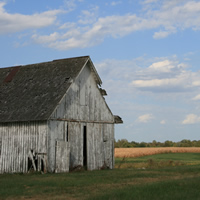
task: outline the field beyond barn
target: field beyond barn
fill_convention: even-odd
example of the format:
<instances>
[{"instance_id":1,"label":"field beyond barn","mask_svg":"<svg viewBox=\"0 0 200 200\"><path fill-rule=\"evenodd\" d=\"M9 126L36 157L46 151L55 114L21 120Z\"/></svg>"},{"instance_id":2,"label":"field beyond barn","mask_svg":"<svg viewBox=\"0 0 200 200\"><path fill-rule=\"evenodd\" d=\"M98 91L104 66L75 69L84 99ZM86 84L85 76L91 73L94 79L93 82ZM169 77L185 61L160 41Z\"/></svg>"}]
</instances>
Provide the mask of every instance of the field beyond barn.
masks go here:
<instances>
[{"instance_id":1,"label":"field beyond barn","mask_svg":"<svg viewBox=\"0 0 200 200\"><path fill-rule=\"evenodd\" d=\"M160 147L150 148L147 147L143 148L115 148L115 157L117 158L121 158L125 157L129 158L145 156L157 154L168 153L200 153L200 147Z\"/></svg>"}]
</instances>

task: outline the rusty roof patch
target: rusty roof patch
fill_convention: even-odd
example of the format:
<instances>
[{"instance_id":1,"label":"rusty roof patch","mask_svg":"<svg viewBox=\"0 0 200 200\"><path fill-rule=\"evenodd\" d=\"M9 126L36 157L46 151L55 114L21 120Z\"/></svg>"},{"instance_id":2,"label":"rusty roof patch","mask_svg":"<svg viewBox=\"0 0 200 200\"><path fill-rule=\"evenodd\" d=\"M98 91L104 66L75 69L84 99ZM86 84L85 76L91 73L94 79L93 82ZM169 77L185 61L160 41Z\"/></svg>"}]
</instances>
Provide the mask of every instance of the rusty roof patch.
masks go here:
<instances>
[{"instance_id":1,"label":"rusty roof patch","mask_svg":"<svg viewBox=\"0 0 200 200\"><path fill-rule=\"evenodd\" d=\"M5 83L10 82L11 82L16 74L20 68L20 66L16 66L18 67L15 67L12 69L4 80Z\"/></svg>"}]
</instances>

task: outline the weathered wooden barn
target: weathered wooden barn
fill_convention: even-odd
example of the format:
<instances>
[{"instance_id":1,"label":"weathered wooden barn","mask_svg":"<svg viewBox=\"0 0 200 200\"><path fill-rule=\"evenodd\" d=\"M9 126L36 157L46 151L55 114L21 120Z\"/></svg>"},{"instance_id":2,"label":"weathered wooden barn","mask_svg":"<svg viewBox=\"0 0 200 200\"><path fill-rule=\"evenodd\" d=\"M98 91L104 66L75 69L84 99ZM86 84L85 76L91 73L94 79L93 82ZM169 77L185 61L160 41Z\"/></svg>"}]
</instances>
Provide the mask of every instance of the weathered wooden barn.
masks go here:
<instances>
[{"instance_id":1,"label":"weathered wooden barn","mask_svg":"<svg viewBox=\"0 0 200 200\"><path fill-rule=\"evenodd\" d=\"M114 163L114 123L122 123L121 118L112 114L103 97L106 93L101 87L102 82L89 56L80 57L57 60L42 63L4 68L0 68L0 173L6 173L27 172L31 170L54 172L67 172L71 169L78 167L84 167L90 170L105 168L113 169Z\"/></svg>"}]
</instances>

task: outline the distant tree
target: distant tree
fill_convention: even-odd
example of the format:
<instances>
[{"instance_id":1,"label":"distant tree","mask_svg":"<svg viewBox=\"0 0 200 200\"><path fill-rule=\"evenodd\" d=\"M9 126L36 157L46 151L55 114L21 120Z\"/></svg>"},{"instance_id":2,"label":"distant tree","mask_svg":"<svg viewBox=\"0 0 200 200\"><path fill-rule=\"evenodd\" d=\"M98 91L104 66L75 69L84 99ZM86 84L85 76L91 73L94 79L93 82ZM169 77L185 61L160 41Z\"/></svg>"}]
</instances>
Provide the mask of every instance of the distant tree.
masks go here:
<instances>
[{"instance_id":1,"label":"distant tree","mask_svg":"<svg viewBox=\"0 0 200 200\"><path fill-rule=\"evenodd\" d=\"M181 140L180 143L180 147L192 147L192 142L190 140L184 139L185 140Z\"/></svg>"},{"instance_id":2,"label":"distant tree","mask_svg":"<svg viewBox=\"0 0 200 200\"><path fill-rule=\"evenodd\" d=\"M195 145L196 147L200 147L200 140L198 141L196 141Z\"/></svg>"},{"instance_id":3,"label":"distant tree","mask_svg":"<svg viewBox=\"0 0 200 200\"><path fill-rule=\"evenodd\" d=\"M195 140L191 141L186 139L184 139L178 142L174 142L169 140L166 140L166 141L162 143L155 140L154 140L151 142L145 143L147 142L141 142L141 143L133 141L130 142L126 139L119 139L117 142L115 139L114 144L115 148L121 148L138 147L200 147L200 139L199 141Z\"/></svg>"},{"instance_id":4,"label":"distant tree","mask_svg":"<svg viewBox=\"0 0 200 200\"><path fill-rule=\"evenodd\" d=\"M148 144L144 142L140 142L142 143L139 143L139 147L146 147L147 145Z\"/></svg>"},{"instance_id":5,"label":"distant tree","mask_svg":"<svg viewBox=\"0 0 200 200\"><path fill-rule=\"evenodd\" d=\"M130 143L131 147L138 147L139 145L137 142L133 141Z\"/></svg>"},{"instance_id":6,"label":"distant tree","mask_svg":"<svg viewBox=\"0 0 200 200\"><path fill-rule=\"evenodd\" d=\"M118 148L126 148L131 147L131 146L128 141L127 139L120 139L122 140L117 140L119 141L115 142L115 147Z\"/></svg>"},{"instance_id":7,"label":"distant tree","mask_svg":"<svg viewBox=\"0 0 200 200\"><path fill-rule=\"evenodd\" d=\"M173 147L174 143L172 141L166 140L164 143L164 147Z\"/></svg>"},{"instance_id":8,"label":"distant tree","mask_svg":"<svg viewBox=\"0 0 200 200\"><path fill-rule=\"evenodd\" d=\"M152 147L156 147L157 146L157 142L158 141L154 140L152 142Z\"/></svg>"}]
</instances>

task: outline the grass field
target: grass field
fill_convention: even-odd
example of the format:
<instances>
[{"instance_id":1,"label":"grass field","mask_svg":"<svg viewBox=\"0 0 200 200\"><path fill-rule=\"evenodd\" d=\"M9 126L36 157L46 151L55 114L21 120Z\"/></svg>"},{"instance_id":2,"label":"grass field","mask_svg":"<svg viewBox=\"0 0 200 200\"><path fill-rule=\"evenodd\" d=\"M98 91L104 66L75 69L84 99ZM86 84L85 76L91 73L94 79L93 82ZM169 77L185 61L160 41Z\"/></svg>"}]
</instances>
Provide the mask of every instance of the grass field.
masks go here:
<instances>
[{"instance_id":1,"label":"grass field","mask_svg":"<svg viewBox=\"0 0 200 200\"><path fill-rule=\"evenodd\" d=\"M132 158L122 157L116 159L116 167L114 170L88 171L82 171L65 174L42 174L38 173L28 174L6 174L0 175L0 199L28 199L37 200L58 199L77 200L81 199L96 200L119 200L124 199L129 200L158 199L166 200L181 199L187 200L196 199L200 199L199 184L200 186L200 153L165 153L161 154Z\"/></svg>"},{"instance_id":2,"label":"grass field","mask_svg":"<svg viewBox=\"0 0 200 200\"><path fill-rule=\"evenodd\" d=\"M193 166L191 165L200 165L200 153L161 153L163 154L149 155L151 156L133 157L128 157L118 158L120 157L115 158L115 168L118 169L126 168L139 169L156 169L168 167L175 167L187 165Z\"/></svg>"}]
</instances>

